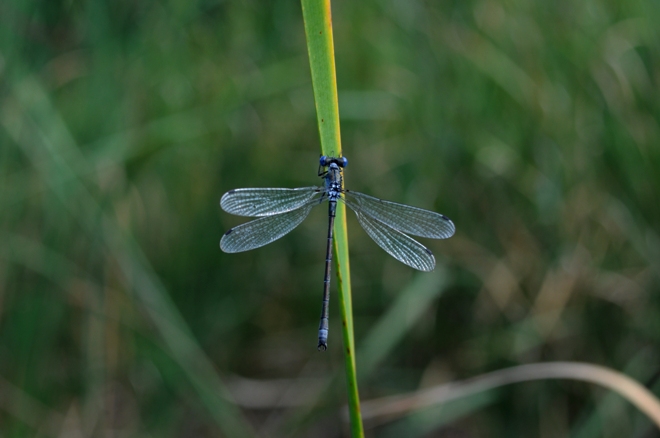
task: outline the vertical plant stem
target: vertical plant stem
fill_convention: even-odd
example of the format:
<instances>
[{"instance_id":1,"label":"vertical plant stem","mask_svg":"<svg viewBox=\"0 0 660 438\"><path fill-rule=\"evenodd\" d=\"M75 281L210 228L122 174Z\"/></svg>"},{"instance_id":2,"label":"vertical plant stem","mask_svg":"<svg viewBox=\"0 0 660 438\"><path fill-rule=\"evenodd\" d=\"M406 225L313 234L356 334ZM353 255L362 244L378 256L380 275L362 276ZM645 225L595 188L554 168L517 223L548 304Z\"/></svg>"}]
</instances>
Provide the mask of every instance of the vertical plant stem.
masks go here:
<instances>
[{"instance_id":1,"label":"vertical plant stem","mask_svg":"<svg viewBox=\"0 0 660 438\"><path fill-rule=\"evenodd\" d=\"M332 29L331 9L330 0L301 0L312 78L322 154L330 156L340 156L342 152L341 147L339 117ZM351 292L346 215L346 211L343 203L338 203L334 228L334 257L339 289L339 299L342 317L342 326L348 395L348 399L352 437L364 437L360 408L358 391L352 316Z\"/></svg>"}]
</instances>

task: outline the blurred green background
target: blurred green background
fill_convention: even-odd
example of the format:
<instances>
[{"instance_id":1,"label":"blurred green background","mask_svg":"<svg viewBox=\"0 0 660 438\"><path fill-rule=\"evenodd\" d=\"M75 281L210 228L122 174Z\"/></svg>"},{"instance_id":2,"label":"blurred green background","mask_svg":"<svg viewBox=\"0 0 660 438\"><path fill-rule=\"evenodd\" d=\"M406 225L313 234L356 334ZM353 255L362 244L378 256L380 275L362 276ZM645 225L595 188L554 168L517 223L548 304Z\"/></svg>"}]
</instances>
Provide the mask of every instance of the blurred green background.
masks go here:
<instances>
[{"instance_id":1,"label":"blurred green background","mask_svg":"<svg viewBox=\"0 0 660 438\"><path fill-rule=\"evenodd\" d=\"M263 436L345 437L348 429L340 411L346 400L338 309L333 285L329 352L315 351L321 299L327 213L322 207L289 236L263 248L242 254L224 255L217 246L223 231L245 220L222 213L217 202L224 192L235 187L291 187L315 185L319 144L300 5L297 1L146 0L142 1L4 0L0 10L0 436L118 437ZM370 240L348 213L361 398L365 400L413 391L518 364L545 361L586 361L623 371L660 394L660 148L660 3L646 0L468 1L365 0L333 2L333 19L344 154L351 161L344 178L349 189L445 213L457 224L457 235L444 242L424 241L435 252L439 267L431 274L418 273L395 261ZM549 381L519 384L405 417L366 422L369 437L659 437L645 417L617 396L581 382Z\"/></svg>"}]
</instances>

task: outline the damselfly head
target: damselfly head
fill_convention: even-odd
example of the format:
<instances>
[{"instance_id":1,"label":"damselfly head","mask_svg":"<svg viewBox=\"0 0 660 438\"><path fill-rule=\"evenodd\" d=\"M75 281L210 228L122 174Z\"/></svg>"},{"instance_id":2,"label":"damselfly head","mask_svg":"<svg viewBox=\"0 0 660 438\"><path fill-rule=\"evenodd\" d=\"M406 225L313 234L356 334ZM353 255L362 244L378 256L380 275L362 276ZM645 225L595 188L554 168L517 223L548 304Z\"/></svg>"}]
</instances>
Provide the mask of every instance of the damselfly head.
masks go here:
<instances>
[{"instance_id":1,"label":"damselfly head","mask_svg":"<svg viewBox=\"0 0 660 438\"><path fill-rule=\"evenodd\" d=\"M346 157L341 157L337 158L325 156L321 156L320 159L320 165L323 167L327 167L334 163L335 164L342 168L346 167L348 165L348 161Z\"/></svg>"}]
</instances>

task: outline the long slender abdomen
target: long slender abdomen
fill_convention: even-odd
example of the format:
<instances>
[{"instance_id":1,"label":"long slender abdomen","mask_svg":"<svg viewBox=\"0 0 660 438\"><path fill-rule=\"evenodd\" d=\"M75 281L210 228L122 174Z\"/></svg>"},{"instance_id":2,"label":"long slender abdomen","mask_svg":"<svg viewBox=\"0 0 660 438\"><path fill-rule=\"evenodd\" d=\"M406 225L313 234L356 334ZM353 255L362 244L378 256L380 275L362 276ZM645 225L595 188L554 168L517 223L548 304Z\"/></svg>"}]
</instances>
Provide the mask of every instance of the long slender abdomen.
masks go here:
<instances>
[{"instance_id":1,"label":"long slender abdomen","mask_svg":"<svg viewBox=\"0 0 660 438\"><path fill-rule=\"evenodd\" d=\"M324 351L327 349L327 343L329 328L329 307L330 285L330 279L332 256L333 230L334 222L336 211L336 200L331 200L329 203L329 217L327 243L326 254L326 259L322 307L318 336L319 341L317 349Z\"/></svg>"}]
</instances>

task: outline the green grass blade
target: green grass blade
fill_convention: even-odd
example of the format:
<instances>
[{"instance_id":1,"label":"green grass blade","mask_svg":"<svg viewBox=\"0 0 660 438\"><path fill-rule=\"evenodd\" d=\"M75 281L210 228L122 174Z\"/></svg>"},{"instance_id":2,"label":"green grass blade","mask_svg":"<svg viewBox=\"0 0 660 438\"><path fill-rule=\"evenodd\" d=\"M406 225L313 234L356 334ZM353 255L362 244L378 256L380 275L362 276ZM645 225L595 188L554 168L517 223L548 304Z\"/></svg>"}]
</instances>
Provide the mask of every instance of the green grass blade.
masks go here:
<instances>
[{"instance_id":1,"label":"green grass blade","mask_svg":"<svg viewBox=\"0 0 660 438\"><path fill-rule=\"evenodd\" d=\"M332 31L331 7L329 0L301 0L312 78L322 152L324 155L341 156L340 129ZM347 383L352 435L356 437L364 436L359 403L352 316L351 293L346 214L345 206L340 203L337 208L334 230L334 248L335 268L338 280L340 305L342 316L342 325Z\"/></svg>"},{"instance_id":2,"label":"green grass blade","mask_svg":"<svg viewBox=\"0 0 660 438\"><path fill-rule=\"evenodd\" d=\"M337 92L332 31L332 20L329 0L302 0L302 7L311 71L315 101L321 144L321 150L324 155L339 156L341 152L340 130Z\"/></svg>"}]
</instances>

